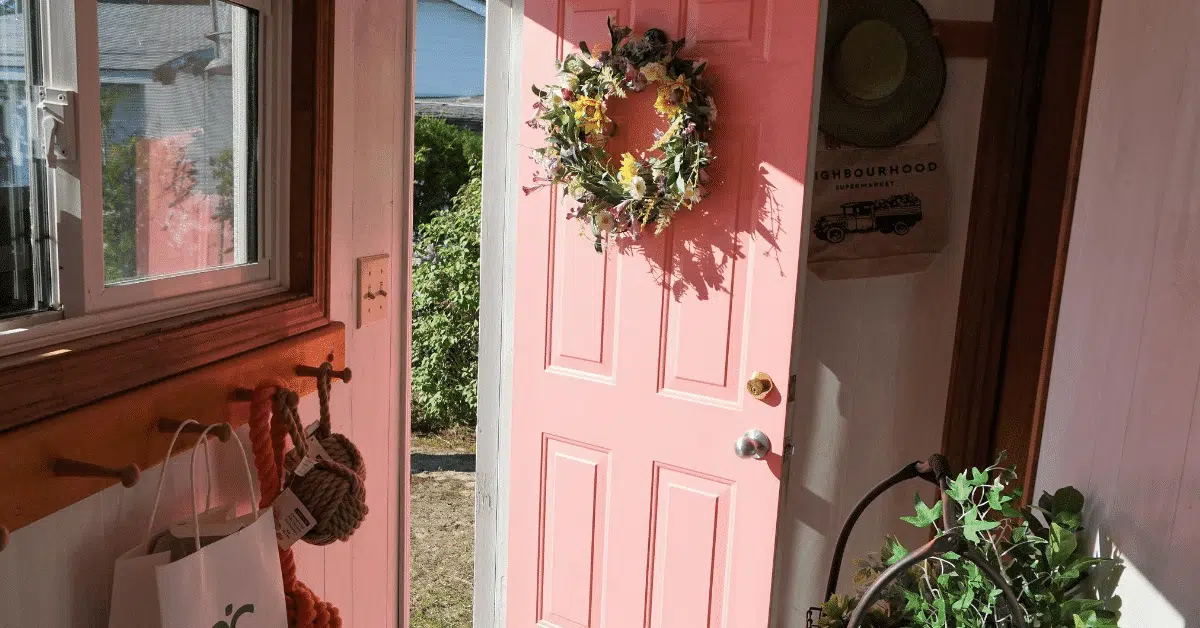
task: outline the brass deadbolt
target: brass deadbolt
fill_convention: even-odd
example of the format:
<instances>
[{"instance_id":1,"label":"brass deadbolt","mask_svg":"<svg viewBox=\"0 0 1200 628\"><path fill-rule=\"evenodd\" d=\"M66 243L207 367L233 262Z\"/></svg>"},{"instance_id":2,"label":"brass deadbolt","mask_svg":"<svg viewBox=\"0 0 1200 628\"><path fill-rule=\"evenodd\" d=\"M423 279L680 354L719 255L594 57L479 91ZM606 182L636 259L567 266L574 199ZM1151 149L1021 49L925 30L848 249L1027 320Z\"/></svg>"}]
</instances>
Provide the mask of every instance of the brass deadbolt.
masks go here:
<instances>
[{"instance_id":1,"label":"brass deadbolt","mask_svg":"<svg viewBox=\"0 0 1200 628\"><path fill-rule=\"evenodd\" d=\"M758 400L762 400L766 398L775 387L773 380L768 374L755 371L746 384L746 391L753 397Z\"/></svg>"}]
</instances>

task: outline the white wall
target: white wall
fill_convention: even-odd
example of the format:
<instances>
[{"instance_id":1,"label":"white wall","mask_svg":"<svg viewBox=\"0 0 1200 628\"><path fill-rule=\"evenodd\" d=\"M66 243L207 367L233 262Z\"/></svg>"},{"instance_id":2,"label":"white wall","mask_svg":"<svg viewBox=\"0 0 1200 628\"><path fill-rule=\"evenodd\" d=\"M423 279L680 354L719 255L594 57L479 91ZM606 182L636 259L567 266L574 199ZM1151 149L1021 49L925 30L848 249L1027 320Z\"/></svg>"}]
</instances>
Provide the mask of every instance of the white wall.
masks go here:
<instances>
[{"instance_id":1,"label":"white wall","mask_svg":"<svg viewBox=\"0 0 1200 628\"><path fill-rule=\"evenodd\" d=\"M334 384L334 429L348 434L362 449L370 470L367 489L371 513L350 542L321 549L303 545L298 559L301 578L323 597L340 607L346 626L395 627L402 574L399 552L408 536L400 521L402 473L406 466L401 390L400 353L407 328L401 326L399 299L387 321L356 331L353 300L355 257L389 252L393 265L392 294L405 294L399 271L410 190L404 183L411 142L406 138L412 89L402 83L408 69L409 6L389 0L361 0L338 4L336 24L333 241L332 254L332 317L347 322L348 362L356 373L351 385ZM0 628L105 626L113 560L141 538L158 477L157 469L145 472L137 488L114 487L13 533L9 547L0 554ZM185 477L173 471L175 479L168 481L165 504L172 518L184 515L189 495ZM225 456L217 472L224 488L243 491L231 464L236 458ZM315 417L315 398L305 399L306 416ZM177 467L187 461L177 457L171 464Z\"/></svg>"},{"instance_id":2,"label":"white wall","mask_svg":"<svg viewBox=\"0 0 1200 628\"><path fill-rule=\"evenodd\" d=\"M796 414L791 427L796 450L791 462L780 522L775 601L778 626L803 627L807 608L820 604L838 531L847 514L868 490L906 464L940 450L987 65L985 60L950 59L947 92L937 117L943 136L952 185L949 246L930 269L918 274L858 280L824 281L809 273L806 286L797 377ZM886 534L898 534L912 546L927 540L926 534L898 520L912 511L912 495L922 484L914 481L881 498L861 519L850 542L840 584L846 591L852 587L853 558L879 550ZM992 2L925 2L934 18L990 20Z\"/></svg>"},{"instance_id":3,"label":"white wall","mask_svg":"<svg viewBox=\"0 0 1200 628\"><path fill-rule=\"evenodd\" d=\"M1087 518L1099 549L1115 548L1127 565L1119 590L1125 602L1124 628L1182 628L1200 623L1200 405L1200 152L1200 4L1187 0L1104 0L1096 62L1050 387L1038 482L1046 490L1073 483L1091 500Z\"/></svg>"},{"instance_id":4,"label":"white wall","mask_svg":"<svg viewBox=\"0 0 1200 628\"><path fill-rule=\"evenodd\" d=\"M472 12L449 0L419 0L416 39L416 63L415 88L417 97L452 97L481 96L484 91L484 67L485 19L483 15ZM475 0L464 0L469 4L475 4ZM478 3L481 10L484 4Z\"/></svg>"}]
</instances>

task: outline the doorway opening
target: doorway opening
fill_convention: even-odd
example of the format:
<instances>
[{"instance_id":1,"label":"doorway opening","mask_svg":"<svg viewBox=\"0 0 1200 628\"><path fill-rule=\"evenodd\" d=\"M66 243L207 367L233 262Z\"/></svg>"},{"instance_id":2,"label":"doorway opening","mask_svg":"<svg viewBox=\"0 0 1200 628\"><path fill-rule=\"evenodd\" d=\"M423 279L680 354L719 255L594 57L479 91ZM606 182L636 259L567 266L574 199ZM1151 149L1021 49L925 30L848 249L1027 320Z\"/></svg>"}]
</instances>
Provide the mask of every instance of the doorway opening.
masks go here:
<instances>
[{"instance_id":1,"label":"doorway opening","mask_svg":"<svg viewBox=\"0 0 1200 628\"><path fill-rule=\"evenodd\" d=\"M418 0L416 24L412 303L410 533L410 625L414 628L455 628L472 625L475 486L475 437L479 333L479 292L485 9L483 0Z\"/></svg>"}]
</instances>

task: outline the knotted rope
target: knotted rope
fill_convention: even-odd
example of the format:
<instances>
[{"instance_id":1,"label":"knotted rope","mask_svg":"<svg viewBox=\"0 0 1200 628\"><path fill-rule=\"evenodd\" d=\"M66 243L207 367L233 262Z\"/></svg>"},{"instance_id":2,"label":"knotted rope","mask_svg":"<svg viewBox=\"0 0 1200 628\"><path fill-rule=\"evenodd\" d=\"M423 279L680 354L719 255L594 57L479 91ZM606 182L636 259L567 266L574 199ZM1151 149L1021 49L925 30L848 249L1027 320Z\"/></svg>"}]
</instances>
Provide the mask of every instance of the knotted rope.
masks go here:
<instances>
[{"instance_id":1,"label":"knotted rope","mask_svg":"<svg viewBox=\"0 0 1200 628\"><path fill-rule=\"evenodd\" d=\"M309 456L307 440L304 436L302 422L295 404L287 403L284 408L285 416L277 416L275 420L286 424L294 445L286 460L286 470L291 473L289 487L315 518L316 525L304 535L303 540L316 545L327 545L339 540L346 541L363 521L368 511L366 502L365 483L359 475L346 466L335 460L317 459L313 466L302 475L295 473L298 464Z\"/></svg>"},{"instance_id":2,"label":"knotted rope","mask_svg":"<svg viewBox=\"0 0 1200 628\"><path fill-rule=\"evenodd\" d=\"M320 372L317 378L317 387L320 417L317 429L314 435L325 450L333 460L349 468L365 481L365 462L359 450L348 438L341 434L332 432L331 415L329 405L333 367L328 361L320 365Z\"/></svg>"},{"instance_id":3,"label":"knotted rope","mask_svg":"<svg viewBox=\"0 0 1200 628\"><path fill-rule=\"evenodd\" d=\"M278 383L272 382L256 387L252 398L250 417L250 437L262 495L260 507L270 506L282 491L284 435L288 432L291 419L283 420L284 415L289 415L298 402L297 396ZM320 600L313 591L297 578L294 553L289 549L279 551L289 626L293 628L342 628L342 622L338 609L331 604ZM272 414L282 419L272 422Z\"/></svg>"}]
</instances>

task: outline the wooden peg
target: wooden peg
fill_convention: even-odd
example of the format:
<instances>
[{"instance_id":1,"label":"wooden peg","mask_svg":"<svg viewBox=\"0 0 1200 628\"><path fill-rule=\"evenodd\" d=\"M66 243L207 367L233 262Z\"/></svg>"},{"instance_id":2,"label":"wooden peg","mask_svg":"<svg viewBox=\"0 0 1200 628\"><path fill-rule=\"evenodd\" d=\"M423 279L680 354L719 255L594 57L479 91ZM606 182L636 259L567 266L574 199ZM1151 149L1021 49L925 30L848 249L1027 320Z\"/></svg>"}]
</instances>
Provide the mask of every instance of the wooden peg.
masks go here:
<instances>
[{"instance_id":1,"label":"wooden peg","mask_svg":"<svg viewBox=\"0 0 1200 628\"><path fill-rule=\"evenodd\" d=\"M159 418L157 425L158 432L172 434L184 424L184 421L166 418ZM218 437L221 442L228 442L232 435L233 431L232 426L228 423L219 423L209 433ZM182 433L199 434L211 426L198 423L190 423L182 427Z\"/></svg>"},{"instance_id":2,"label":"wooden peg","mask_svg":"<svg viewBox=\"0 0 1200 628\"><path fill-rule=\"evenodd\" d=\"M63 458L55 458L52 462L51 468L54 475L62 477L108 477L119 478L123 486L130 488L137 484L140 477L140 469L135 463L116 469L90 463Z\"/></svg>"},{"instance_id":3,"label":"wooden peg","mask_svg":"<svg viewBox=\"0 0 1200 628\"><path fill-rule=\"evenodd\" d=\"M317 367L302 365L295 367L295 374L299 376L304 376L315 377L319 376L324 368L328 368L331 376L340 379L345 383L351 382L352 373L349 367L338 370L333 370L330 364L327 362Z\"/></svg>"}]
</instances>

